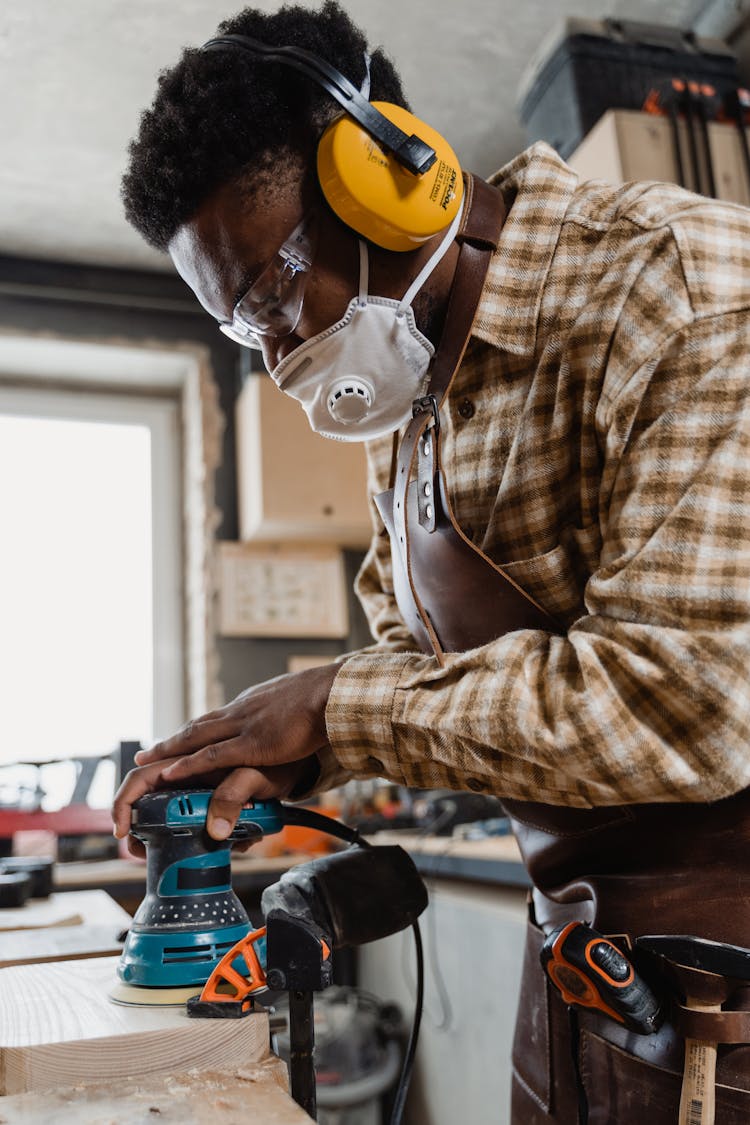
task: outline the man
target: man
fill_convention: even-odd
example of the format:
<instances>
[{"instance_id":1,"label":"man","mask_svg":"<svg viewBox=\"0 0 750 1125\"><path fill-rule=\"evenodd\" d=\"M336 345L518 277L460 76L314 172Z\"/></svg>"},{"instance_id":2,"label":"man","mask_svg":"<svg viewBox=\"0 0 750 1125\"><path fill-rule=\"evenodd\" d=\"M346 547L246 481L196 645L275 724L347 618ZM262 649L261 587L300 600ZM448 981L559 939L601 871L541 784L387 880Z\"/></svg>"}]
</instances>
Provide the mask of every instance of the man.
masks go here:
<instances>
[{"instance_id":1,"label":"man","mask_svg":"<svg viewBox=\"0 0 750 1125\"><path fill-rule=\"evenodd\" d=\"M750 715L750 398L748 394L750 217L744 209L702 200L670 186L582 184L546 146L535 146L492 178L508 212L480 290L470 304L471 337L435 420L411 440L415 464L439 442L445 489L411 518L409 572L400 573L398 489L373 512L375 535L357 583L376 643L338 665L285 676L249 690L142 754L114 802L116 834L128 833L131 803L149 789L219 771L208 831L224 838L249 797L300 797L355 777L385 776L408 786L483 790L504 798L536 888L515 1055L514 1123L573 1122L590 1110L592 1122L624 1122L645 1111L652 1125L676 1121L685 1033L675 1016L656 1036L633 1036L606 1017L584 1014L571 1038L564 1006L545 986L537 957L545 929L580 918L611 934L682 933L743 946L750 944L750 912L744 846L750 836L748 722ZM455 335L463 236L451 226L406 253L366 242L327 205L316 176L316 151L321 134L342 111L321 85L281 64L227 48L189 52L164 76L132 149L123 192L129 219L153 245L164 248L210 315L246 343L257 338L267 369L322 429L314 381L332 360L319 346L373 293L401 312L410 286L409 363L421 370L437 347L433 373ZM404 105L399 79L379 50L367 62L365 40L335 3L314 12L290 7L270 16L249 9L221 26L220 33L312 50L342 72L373 100ZM726 1125L750 1119L748 1047L720 1048L716 1119ZM418 527L435 532L432 503L439 504L455 570L436 565L441 593L430 592L431 539L418 566ZM394 487L388 426L367 433L372 495ZM409 372L382 374L379 348L369 349L372 381L401 395ZM511 588L527 601L528 615L497 622ZM745 1044L735 1025L692 1036ZM394 534L393 560L379 512ZM409 418L399 406L396 430Z\"/></svg>"}]
</instances>

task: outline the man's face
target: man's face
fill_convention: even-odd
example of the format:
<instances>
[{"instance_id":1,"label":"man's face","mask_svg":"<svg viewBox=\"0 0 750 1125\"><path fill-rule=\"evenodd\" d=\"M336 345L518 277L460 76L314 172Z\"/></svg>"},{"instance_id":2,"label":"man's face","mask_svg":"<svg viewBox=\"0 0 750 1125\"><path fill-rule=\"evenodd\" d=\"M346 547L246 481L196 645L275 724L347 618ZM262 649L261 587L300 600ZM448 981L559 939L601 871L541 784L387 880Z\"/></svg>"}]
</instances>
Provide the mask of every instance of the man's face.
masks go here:
<instances>
[{"instance_id":1,"label":"man's face","mask_svg":"<svg viewBox=\"0 0 750 1125\"><path fill-rule=\"evenodd\" d=\"M234 307L256 280L311 207L305 205L298 190L292 189L275 194L270 190L262 194L256 206L244 207L235 188L223 188L204 204L192 219L179 228L168 248L176 268L208 313L221 323L231 323ZM357 287L357 238L332 216L325 207L319 205L313 210L317 229L317 247L309 274L305 279L304 299L299 320L292 334L278 337L266 335L261 337L264 363L270 371L288 354L303 342L327 328L342 316Z\"/></svg>"}]
</instances>

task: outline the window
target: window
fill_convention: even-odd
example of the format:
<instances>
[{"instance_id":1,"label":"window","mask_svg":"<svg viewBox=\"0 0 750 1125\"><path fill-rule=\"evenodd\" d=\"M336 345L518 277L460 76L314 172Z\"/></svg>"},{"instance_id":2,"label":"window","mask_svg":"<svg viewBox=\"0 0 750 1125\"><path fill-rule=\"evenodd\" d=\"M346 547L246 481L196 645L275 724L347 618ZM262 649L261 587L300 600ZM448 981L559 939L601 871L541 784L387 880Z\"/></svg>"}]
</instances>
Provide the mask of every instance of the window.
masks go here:
<instances>
[{"instance_id":1,"label":"window","mask_svg":"<svg viewBox=\"0 0 750 1125\"><path fill-rule=\"evenodd\" d=\"M0 698L4 725L0 762L43 760L110 753L122 739L148 741L173 732L184 719L184 684L179 416L177 399L68 390L54 391L0 387Z\"/></svg>"}]
</instances>

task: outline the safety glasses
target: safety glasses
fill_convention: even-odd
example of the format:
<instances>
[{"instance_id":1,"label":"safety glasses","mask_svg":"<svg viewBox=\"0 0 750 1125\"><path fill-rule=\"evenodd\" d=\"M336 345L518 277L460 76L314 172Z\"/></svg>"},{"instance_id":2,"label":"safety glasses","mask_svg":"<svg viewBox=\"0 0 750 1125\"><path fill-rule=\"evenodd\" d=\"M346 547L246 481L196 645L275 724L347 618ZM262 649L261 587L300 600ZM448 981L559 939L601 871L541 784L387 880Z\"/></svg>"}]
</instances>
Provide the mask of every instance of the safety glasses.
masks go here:
<instances>
[{"instance_id":1,"label":"safety glasses","mask_svg":"<svg viewBox=\"0 0 750 1125\"><path fill-rule=\"evenodd\" d=\"M311 267L315 249L315 223L311 216L307 214L294 230L234 308L231 322L219 324L220 330L239 345L260 349L262 336L285 336L291 333L299 321L307 278Z\"/></svg>"}]
</instances>

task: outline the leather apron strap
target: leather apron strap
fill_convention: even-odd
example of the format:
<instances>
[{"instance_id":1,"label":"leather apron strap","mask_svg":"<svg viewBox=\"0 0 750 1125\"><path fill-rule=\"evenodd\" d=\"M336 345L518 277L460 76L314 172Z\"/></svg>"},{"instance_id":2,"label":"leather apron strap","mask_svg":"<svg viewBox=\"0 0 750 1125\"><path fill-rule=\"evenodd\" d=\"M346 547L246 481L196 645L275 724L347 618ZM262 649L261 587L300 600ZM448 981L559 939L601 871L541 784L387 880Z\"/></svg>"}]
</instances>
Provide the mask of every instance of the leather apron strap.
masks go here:
<instances>
[{"instance_id":1,"label":"leather apron strap","mask_svg":"<svg viewBox=\"0 0 750 1125\"><path fill-rule=\"evenodd\" d=\"M440 664L446 651L463 651L488 639L488 613L492 622L491 635L498 636L517 628L540 628L560 632L557 622L463 534L454 517L440 464L440 407L450 389L465 352L491 257L496 249L507 211L500 192L475 176L467 178L464 218L457 237L460 251L450 295L444 330L432 368L428 394L414 403L414 417L405 432L396 458L393 488L375 499L391 539L395 594L404 620L425 652L433 651Z\"/></svg>"}]
</instances>

